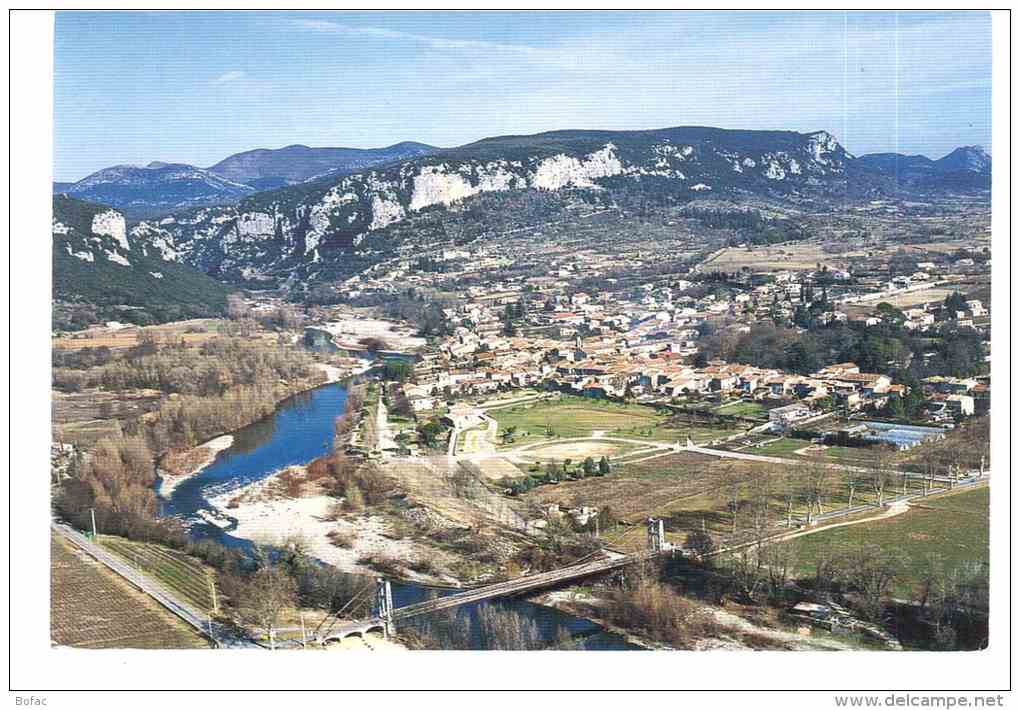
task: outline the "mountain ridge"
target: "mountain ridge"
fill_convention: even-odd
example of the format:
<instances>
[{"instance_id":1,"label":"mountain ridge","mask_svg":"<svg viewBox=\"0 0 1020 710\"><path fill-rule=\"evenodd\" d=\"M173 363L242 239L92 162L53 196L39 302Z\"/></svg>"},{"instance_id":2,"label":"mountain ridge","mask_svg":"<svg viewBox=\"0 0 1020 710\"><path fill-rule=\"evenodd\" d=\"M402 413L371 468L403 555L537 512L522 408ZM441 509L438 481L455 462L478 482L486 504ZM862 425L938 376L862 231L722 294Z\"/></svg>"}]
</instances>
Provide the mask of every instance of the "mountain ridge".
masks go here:
<instances>
[{"instance_id":1,"label":"mountain ridge","mask_svg":"<svg viewBox=\"0 0 1020 710\"><path fill-rule=\"evenodd\" d=\"M187 164L152 161L144 166L121 164L101 169L73 183L55 182L52 191L111 206L123 210L131 217L150 217L177 210L230 203L254 193L346 173L430 153L439 150L425 144L405 141L379 149L335 148L313 148L297 144L278 149L256 149L231 155L207 168Z\"/></svg>"},{"instance_id":2,"label":"mountain ridge","mask_svg":"<svg viewBox=\"0 0 1020 710\"><path fill-rule=\"evenodd\" d=\"M124 214L105 205L83 201L63 194L53 197L52 236L54 329L81 327L99 320L117 320L141 324L219 315L225 312L226 296L230 289L204 273L174 259L166 259L157 244L131 237Z\"/></svg>"}]
</instances>

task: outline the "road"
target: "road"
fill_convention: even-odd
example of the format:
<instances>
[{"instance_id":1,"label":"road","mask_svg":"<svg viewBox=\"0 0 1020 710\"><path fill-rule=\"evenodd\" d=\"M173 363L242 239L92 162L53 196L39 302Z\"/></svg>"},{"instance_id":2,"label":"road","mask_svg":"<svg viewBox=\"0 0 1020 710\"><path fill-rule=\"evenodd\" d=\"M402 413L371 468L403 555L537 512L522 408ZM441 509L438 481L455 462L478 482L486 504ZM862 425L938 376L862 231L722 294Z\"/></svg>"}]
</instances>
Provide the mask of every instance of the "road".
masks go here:
<instances>
[{"instance_id":1,"label":"road","mask_svg":"<svg viewBox=\"0 0 1020 710\"><path fill-rule=\"evenodd\" d=\"M203 635L211 638L218 647L234 649L259 649L264 648L252 640L239 635L235 629L212 619L207 615L195 609L175 596L172 592L132 567L123 560L95 544L82 534L65 524L51 521L51 530L111 570L148 595L172 613L194 628Z\"/></svg>"}]
</instances>

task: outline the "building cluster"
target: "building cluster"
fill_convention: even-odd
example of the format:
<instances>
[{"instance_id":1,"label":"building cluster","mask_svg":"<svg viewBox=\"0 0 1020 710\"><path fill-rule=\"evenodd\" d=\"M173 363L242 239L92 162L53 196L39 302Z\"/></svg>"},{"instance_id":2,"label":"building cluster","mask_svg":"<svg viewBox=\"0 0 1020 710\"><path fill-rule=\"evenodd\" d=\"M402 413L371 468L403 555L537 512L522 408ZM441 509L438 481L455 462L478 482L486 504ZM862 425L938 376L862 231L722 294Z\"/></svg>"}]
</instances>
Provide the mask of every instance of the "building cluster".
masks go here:
<instances>
[{"instance_id":1,"label":"building cluster","mask_svg":"<svg viewBox=\"0 0 1020 710\"><path fill-rule=\"evenodd\" d=\"M942 284L952 263L921 262L913 274L892 277L827 268L756 273L748 269L717 280L695 267L659 277L653 274L632 281L616 277L619 257L586 252L583 257L566 250L547 254L542 259L524 247L476 247L448 248L427 256L410 253L361 274L346 284L352 295L390 294L409 289L457 294L456 304L442 309L447 333L419 356L405 393L417 412L432 409L445 399L486 394L514 388L542 386L589 396L628 397L646 401L671 401L681 397L722 398L802 402L811 409L836 408L846 412L882 407L893 397L905 397L907 388L882 374L863 372L853 363L835 364L808 375L721 361L705 361L699 342L719 327L746 333L755 322L810 318L813 322L856 321L874 327L890 316L881 310L854 307ZM925 385L933 419L972 414L981 409L970 392L947 392ZM940 302L902 309L903 326L921 332L947 316ZM949 315L960 325L976 326L987 313L980 301L971 299L964 310ZM628 257L628 265L647 266L648 256L640 253ZM797 408L775 416L787 419L802 409ZM591 288L589 278L601 278L601 288Z\"/></svg>"}]
</instances>

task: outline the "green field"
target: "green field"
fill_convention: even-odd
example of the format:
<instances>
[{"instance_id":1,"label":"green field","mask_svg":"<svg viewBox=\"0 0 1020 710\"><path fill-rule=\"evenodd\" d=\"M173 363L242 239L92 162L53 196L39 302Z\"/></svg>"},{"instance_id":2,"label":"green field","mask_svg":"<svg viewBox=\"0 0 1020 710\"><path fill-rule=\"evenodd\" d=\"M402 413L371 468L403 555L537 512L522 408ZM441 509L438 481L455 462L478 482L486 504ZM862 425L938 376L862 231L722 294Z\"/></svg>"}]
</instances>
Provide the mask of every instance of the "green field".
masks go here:
<instances>
[{"instance_id":1,"label":"green field","mask_svg":"<svg viewBox=\"0 0 1020 710\"><path fill-rule=\"evenodd\" d=\"M743 452L757 455L783 457L796 457L795 451L802 449L810 445L810 442L801 439L787 438L780 438L759 448L753 447L740 450Z\"/></svg>"},{"instance_id":2,"label":"green field","mask_svg":"<svg viewBox=\"0 0 1020 710\"><path fill-rule=\"evenodd\" d=\"M738 400L717 407L714 411L719 414L746 417L760 419L764 421L768 419L768 411L766 407L760 403Z\"/></svg>"},{"instance_id":3,"label":"green field","mask_svg":"<svg viewBox=\"0 0 1020 710\"><path fill-rule=\"evenodd\" d=\"M651 408L639 405L620 404L601 400L565 395L558 400L523 404L489 411L490 416L498 422L500 432L511 426L517 426L518 444L522 441L522 435L527 432L527 440L546 437L550 431L555 438L567 438L588 436L596 430L614 433L638 429L654 429L664 417Z\"/></svg>"},{"instance_id":4,"label":"green field","mask_svg":"<svg viewBox=\"0 0 1020 710\"><path fill-rule=\"evenodd\" d=\"M212 586L214 572L192 557L159 545L132 541L120 537L100 535L99 543L137 569L150 576L200 611L207 613L212 612L214 607Z\"/></svg>"},{"instance_id":5,"label":"green field","mask_svg":"<svg viewBox=\"0 0 1020 710\"><path fill-rule=\"evenodd\" d=\"M667 416L650 407L634 404L624 404L602 400L565 395L558 400L529 403L491 410L487 413L498 422L500 434L511 426L516 427L515 441L509 446L517 446L543 439L588 437L595 431L602 431L608 436L664 442L685 441L688 435L699 444L731 434L736 430L699 425L685 426L669 425Z\"/></svg>"},{"instance_id":6,"label":"green field","mask_svg":"<svg viewBox=\"0 0 1020 710\"><path fill-rule=\"evenodd\" d=\"M867 544L873 544L902 553L906 562L904 573L896 582L894 594L908 599L922 579L931 553L936 553L942 557L948 570L966 563L977 562L987 564L989 559L989 490L988 486L957 493L941 495L914 507L904 514L885 520L848 526L805 536L786 543L796 549L798 560L798 574L804 577L813 577L815 560L823 550Z\"/></svg>"}]
</instances>

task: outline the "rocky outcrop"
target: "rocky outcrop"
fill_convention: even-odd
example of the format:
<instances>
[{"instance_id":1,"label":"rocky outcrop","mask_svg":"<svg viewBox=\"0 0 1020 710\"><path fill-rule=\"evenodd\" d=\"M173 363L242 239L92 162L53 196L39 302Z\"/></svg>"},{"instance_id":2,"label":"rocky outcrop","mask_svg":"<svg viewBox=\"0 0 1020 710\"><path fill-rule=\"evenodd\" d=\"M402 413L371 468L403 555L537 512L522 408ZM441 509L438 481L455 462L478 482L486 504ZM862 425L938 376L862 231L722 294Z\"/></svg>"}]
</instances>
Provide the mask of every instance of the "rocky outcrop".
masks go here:
<instances>
[{"instance_id":1,"label":"rocky outcrop","mask_svg":"<svg viewBox=\"0 0 1020 710\"><path fill-rule=\"evenodd\" d=\"M212 207L152 222L143 222L132 232L160 254L223 275L246 279L309 262L342 258L345 253L371 247L373 234L404 221L415 213L435 207L452 207L479 194L531 189L542 191L567 190L641 189L644 178L676 182L675 194L740 192L789 193L843 180L847 154L829 133L757 132L699 128L681 128L639 132L567 132L491 140L337 178L305 188L286 188L249 197L235 206Z\"/></svg>"}]
</instances>

